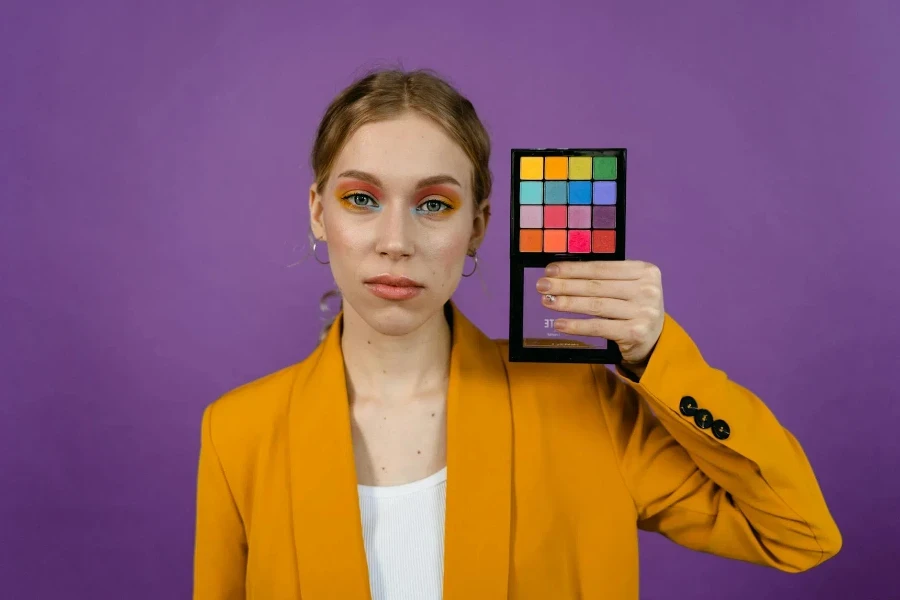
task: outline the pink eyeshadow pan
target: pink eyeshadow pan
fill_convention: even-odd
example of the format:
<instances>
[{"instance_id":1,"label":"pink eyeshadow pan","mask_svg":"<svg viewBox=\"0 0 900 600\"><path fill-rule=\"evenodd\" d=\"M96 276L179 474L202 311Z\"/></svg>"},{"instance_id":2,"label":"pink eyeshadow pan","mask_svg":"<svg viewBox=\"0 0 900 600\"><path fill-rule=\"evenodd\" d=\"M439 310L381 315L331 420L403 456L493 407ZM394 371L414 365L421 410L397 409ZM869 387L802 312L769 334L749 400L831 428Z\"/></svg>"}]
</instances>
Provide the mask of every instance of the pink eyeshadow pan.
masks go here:
<instances>
[{"instance_id":1,"label":"pink eyeshadow pan","mask_svg":"<svg viewBox=\"0 0 900 600\"><path fill-rule=\"evenodd\" d=\"M568 226L577 229L591 229L591 206L576 206L570 205L568 208Z\"/></svg>"},{"instance_id":2,"label":"pink eyeshadow pan","mask_svg":"<svg viewBox=\"0 0 900 600\"><path fill-rule=\"evenodd\" d=\"M542 227L543 223L543 212L541 206L520 206L520 224L522 228L533 229L538 229Z\"/></svg>"},{"instance_id":3,"label":"pink eyeshadow pan","mask_svg":"<svg viewBox=\"0 0 900 600\"><path fill-rule=\"evenodd\" d=\"M574 253L587 253L591 252L591 230L568 230L568 251Z\"/></svg>"}]
</instances>

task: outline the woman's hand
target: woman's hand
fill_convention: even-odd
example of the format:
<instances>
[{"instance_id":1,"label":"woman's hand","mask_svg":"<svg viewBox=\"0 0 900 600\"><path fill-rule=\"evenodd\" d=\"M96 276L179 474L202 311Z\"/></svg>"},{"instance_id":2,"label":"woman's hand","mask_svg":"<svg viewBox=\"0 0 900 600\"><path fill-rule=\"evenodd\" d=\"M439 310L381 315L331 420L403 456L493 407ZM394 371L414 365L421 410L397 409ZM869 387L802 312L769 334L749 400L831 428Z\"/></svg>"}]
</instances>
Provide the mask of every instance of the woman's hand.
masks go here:
<instances>
[{"instance_id":1,"label":"woman's hand","mask_svg":"<svg viewBox=\"0 0 900 600\"><path fill-rule=\"evenodd\" d=\"M555 329L566 334L601 337L616 342L622 354L624 367L640 377L661 334L665 315L660 270L657 266L642 261L626 260L622 261L558 262L547 265L544 277L537 282L537 290L543 294L543 305L558 311L582 314L592 318L582 319L556 319L554 325Z\"/></svg>"}]
</instances>

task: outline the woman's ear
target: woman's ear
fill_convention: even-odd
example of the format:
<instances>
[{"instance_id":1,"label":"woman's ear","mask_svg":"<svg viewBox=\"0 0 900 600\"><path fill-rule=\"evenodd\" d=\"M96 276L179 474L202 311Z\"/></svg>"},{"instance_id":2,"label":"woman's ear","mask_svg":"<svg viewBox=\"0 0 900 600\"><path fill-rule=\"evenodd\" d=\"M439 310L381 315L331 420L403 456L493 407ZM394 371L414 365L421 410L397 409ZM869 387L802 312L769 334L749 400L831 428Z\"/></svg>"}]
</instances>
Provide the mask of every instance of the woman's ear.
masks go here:
<instances>
[{"instance_id":1,"label":"woman's ear","mask_svg":"<svg viewBox=\"0 0 900 600\"><path fill-rule=\"evenodd\" d=\"M473 223L472 235L469 247L476 250L481 244L484 238L490 217L490 207L489 203L486 199L476 208Z\"/></svg>"},{"instance_id":2,"label":"woman's ear","mask_svg":"<svg viewBox=\"0 0 900 600\"><path fill-rule=\"evenodd\" d=\"M311 230L315 239L326 241L324 221L324 215L322 199L321 195L317 192L317 184L313 183L310 188L309 206Z\"/></svg>"}]
</instances>

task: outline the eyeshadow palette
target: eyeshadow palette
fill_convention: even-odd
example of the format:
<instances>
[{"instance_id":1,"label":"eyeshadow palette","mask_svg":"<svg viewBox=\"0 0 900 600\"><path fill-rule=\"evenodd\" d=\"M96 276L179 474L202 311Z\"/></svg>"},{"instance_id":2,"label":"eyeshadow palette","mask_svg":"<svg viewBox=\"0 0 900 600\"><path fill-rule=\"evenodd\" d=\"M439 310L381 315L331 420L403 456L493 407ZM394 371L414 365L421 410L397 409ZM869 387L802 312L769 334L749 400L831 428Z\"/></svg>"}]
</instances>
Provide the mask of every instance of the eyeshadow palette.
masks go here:
<instances>
[{"instance_id":1,"label":"eyeshadow palette","mask_svg":"<svg viewBox=\"0 0 900 600\"><path fill-rule=\"evenodd\" d=\"M511 244L510 360L518 362L559 362L616 363L622 358L615 342L601 338L560 333L553 328L555 318L579 319L590 318L584 315L564 313L545 307L535 286L549 263L560 261L624 260L626 152L624 148L600 149L512 149Z\"/></svg>"}]
</instances>

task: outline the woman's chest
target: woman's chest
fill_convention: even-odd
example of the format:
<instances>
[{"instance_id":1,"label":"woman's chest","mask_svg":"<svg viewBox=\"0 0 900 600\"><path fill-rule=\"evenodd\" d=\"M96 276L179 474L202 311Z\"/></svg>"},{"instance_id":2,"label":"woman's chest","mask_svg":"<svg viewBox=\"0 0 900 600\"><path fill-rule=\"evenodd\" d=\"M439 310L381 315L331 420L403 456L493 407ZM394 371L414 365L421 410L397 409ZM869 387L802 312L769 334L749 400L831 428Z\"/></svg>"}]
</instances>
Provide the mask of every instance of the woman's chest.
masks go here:
<instances>
[{"instance_id":1,"label":"woman's chest","mask_svg":"<svg viewBox=\"0 0 900 600\"><path fill-rule=\"evenodd\" d=\"M421 398L400 406L389 406L360 403L352 404L350 414L353 452L358 484L370 486L394 486L424 479L446 466L447 455L446 436L447 425L446 402L442 396Z\"/></svg>"}]
</instances>

